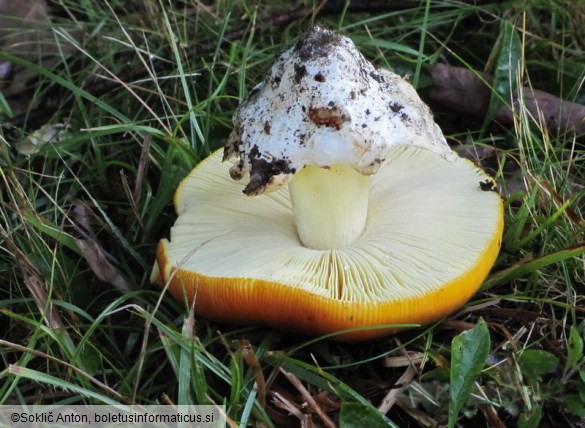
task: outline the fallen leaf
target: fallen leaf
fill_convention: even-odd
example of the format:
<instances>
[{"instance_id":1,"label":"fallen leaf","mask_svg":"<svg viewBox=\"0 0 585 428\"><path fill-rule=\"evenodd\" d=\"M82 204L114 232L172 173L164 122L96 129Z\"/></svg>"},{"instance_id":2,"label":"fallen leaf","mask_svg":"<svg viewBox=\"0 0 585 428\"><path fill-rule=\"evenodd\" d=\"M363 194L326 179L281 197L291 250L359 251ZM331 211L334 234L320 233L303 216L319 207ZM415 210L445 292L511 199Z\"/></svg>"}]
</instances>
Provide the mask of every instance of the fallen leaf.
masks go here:
<instances>
[{"instance_id":1,"label":"fallen leaf","mask_svg":"<svg viewBox=\"0 0 585 428\"><path fill-rule=\"evenodd\" d=\"M44 314L45 320L48 326L53 329L59 329L65 327L58 312L47 295L47 285L36 276L28 276L24 278L24 283L33 296L39 310Z\"/></svg>"},{"instance_id":2,"label":"fallen leaf","mask_svg":"<svg viewBox=\"0 0 585 428\"><path fill-rule=\"evenodd\" d=\"M258 400L261 406L265 408L266 400L266 384L265 380L260 363L257 357L251 344L248 340L239 340L238 345L238 349L242 354L243 358L246 363L252 370L257 385L258 391Z\"/></svg>"},{"instance_id":3,"label":"fallen leaf","mask_svg":"<svg viewBox=\"0 0 585 428\"><path fill-rule=\"evenodd\" d=\"M73 216L75 221L75 225L77 226L85 232L85 236L89 235L93 240L95 237L95 233L93 229L92 224L91 218L94 215L90 208L83 202L79 202L75 204L73 211Z\"/></svg>"},{"instance_id":4,"label":"fallen leaf","mask_svg":"<svg viewBox=\"0 0 585 428\"><path fill-rule=\"evenodd\" d=\"M338 401L330 394L326 391L322 391L312 396L315 401L320 408L327 413L339 410L342 404Z\"/></svg>"},{"instance_id":5,"label":"fallen leaf","mask_svg":"<svg viewBox=\"0 0 585 428\"><path fill-rule=\"evenodd\" d=\"M59 123L55 124L47 124L38 129L22 140L15 144L15 148L17 152L23 155L29 155L37 153L42 149L42 147L48 143L57 144L64 140L68 136L70 127L66 124Z\"/></svg>"},{"instance_id":6,"label":"fallen leaf","mask_svg":"<svg viewBox=\"0 0 585 428\"><path fill-rule=\"evenodd\" d=\"M91 269L100 280L108 283L120 290L125 292L131 290L130 285L120 271L108 261L100 246L93 240L88 240L76 239L75 242Z\"/></svg>"},{"instance_id":7,"label":"fallen leaf","mask_svg":"<svg viewBox=\"0 0 585 428\"><path fill-rule=\"evenodd\" d=\"M479 117L483 117L487 112L491 92L489 86L493 79L490 75L483 73L477 74L466 68L449 66L445 64L436 64L430 68L433 84L429 96L435 101L457 112ZM523 87L513 97L512 109L505 107L500 108L496 113L495 120L505 126L512 126L514 122L514 115L524 106L531 116L540 120L549 128L563 133L568 132L580 134L585 134L585 106L563 100L549 93L531 88Z\"/></svg>"}]
</instances>

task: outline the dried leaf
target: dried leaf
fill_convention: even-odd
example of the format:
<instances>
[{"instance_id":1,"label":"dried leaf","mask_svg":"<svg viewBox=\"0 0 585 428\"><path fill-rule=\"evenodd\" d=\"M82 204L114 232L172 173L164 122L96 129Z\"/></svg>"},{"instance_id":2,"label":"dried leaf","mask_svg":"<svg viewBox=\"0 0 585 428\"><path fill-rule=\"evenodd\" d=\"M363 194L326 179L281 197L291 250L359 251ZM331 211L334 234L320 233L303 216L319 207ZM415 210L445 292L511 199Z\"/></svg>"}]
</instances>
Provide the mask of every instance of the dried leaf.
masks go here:
<instances>
[{"instance_id":1,"label":"dried leaf","mask_svg":"<svg viewBox=\"0 0 585 428\"><path fill-rule=\"evenodd\" d=\"M24 278L24 283L33 296L38 308L45 316L45 321L50 328L57 329L65 327L59 315L49 298L48 304L47 302L48 299L46 286L37 276L29 276Z\"/></svg>"},{"instance_id":2,"label":"dried leaf","mask_svg":"<svg viewBox=\"0 0 585 428\"><path fill-rule=\"evenodd\" d=\"M15 144L15 148L19 154L28 155L38 153L42 148L46 143L57 144L66 139L69 133L70 126L65 124L58 123L56 124L47 124L38 129L24 139Z\"/></svg>"},{"instance_id":3,"label":"dried leaf","mask_svg":"<svg viewBox=\"0 0 585 428\"><path fill-rule=\"evenodd\" d=\"M243 358L246 363L252 370L258 389L258 400L261 406L265 408L266 400L266 384L264 376L262 372L261 366L259 361L250 342L247 340L240 340L238 344L238 348L242 354Z\"/></svg>"},{"instance_id":4,"label":"dried leaf","mask_svg":"<svg viewBox=\"0 0 585 428\"><path fill-rule=\"evenodd\" d=\"M317 404L321 409L327 413L339 410L341 406L340 402L334 399L332 395L325 391L322 391L312 396Z\"/></svg>"},{"instance_id":5,"label":"dried leaf","mask_svg":"<svg viewBox=\"0 0 585 428\"><path fill-rule=\"evenodd\" d=\"M491 92L488 86L493 81L492 77L486 74L477 74L465 68L455 67L443 64L438 64L431 67L431 73L433 84L430 95L433 100L457 112L483 118L487 112ZM513 126L514 112L519 112L521 106L524 106L533 117L538 118L550 129L560 132L571 132L579 134L585 133L585 106L563 100L547 92L524 87L513 98L513 111L506 107L502 107L496 112L495 120L505 126Z\"/></svg>"},{"instance_id":6,"label":"dried leaf","mask_svg":"<svg viewBox=\"0 0 585 428\"><path fill-rule=\"evenodd\" d=\"M548 128L562 132L573 132L579 134L585 134L585 105L578 104L562 100L552 94L538 90L525 87L521 89L523 95L515 99L513 107L517 113L522 103L526 107L529 113L534 117L542 119ZM513 113L508 109L504 108L499 110L496 116L496 120L505 123L513 123Z\"/></svg>"},{"instance_id":7,"label":"dried leaf","mask_svg":"<svg viewBox=\"0 0 585 428\"><path fill-rule=\"evenodd\" d=\"M84 240L78 239L74 241L92 270L100 280L109 283L118 289L125 292L131 290L131 287L121 272L108 261L103 251L94 240Z\"/></svg>"},{"instance_id":8,"label":"dried leaf","mask_svg":"<svg viewBox=\"0 0 585 428\"><path fill-rule=\"evenodd\" d=\"M407 368L401 376L396 383L398 387L391 389L384 398L378 408L381 414L386 414L393 406L396 402L400 393L408 387L416 375L418 370L412 365L407 367Z\"/></svg>"},{"instance_id":9,"label":"dried leaf","mask_svg":"<svg viewBox=\"0 0 585 428\"><path fill-rule=\"evenodd\" d=\"M432 87L430 93L430 97L435 101L454 111L471 115L477 117L483 117L486 113L488 108L490 97L490 92L486 82L491 82L491 77L483 72L477 75L472 71L465 68L455 67L443 64L436 64L430 68L432 80Z\"/></svg>"},{"instance_id":10,"label":"dried leaf","mask_svg":"<svg viewBox=\"0 0 585 428\"><path fill-rule=\"evenodd\" d=\"M95 233L92 226L91 218L93 214L90 208L84 203L79 202L75 204L73 211L73 216L75 220L75 224L80 228L88 235L92 238L95 238Z\"/></svg>"}]
</instances>

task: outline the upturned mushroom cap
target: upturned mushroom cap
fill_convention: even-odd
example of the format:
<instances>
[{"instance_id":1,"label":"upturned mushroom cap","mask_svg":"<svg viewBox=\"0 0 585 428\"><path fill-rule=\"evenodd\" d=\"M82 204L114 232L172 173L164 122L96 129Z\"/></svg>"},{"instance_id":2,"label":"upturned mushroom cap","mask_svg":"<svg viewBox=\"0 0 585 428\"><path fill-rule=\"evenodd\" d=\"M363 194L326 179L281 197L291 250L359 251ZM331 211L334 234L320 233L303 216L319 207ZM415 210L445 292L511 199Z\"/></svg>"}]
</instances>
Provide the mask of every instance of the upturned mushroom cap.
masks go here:
<instances>
[{"instance_id":1,"label":"upturned mushroom cap","mask_svg":"<svg viewBox=\"0 0 585 428\"><path fill-rule=\"evenodd\" d=\"M396 144L412 145L433 150L450 160L454 157L439 127L435 124L432 114L408 81L387 70L376 68L363 57L351 40L320 27L316 27L280 56L264 80L253 89L234 114L234 128L225 150L224 160L236 155L239 161L229 170L233 179L240 179L249 175L249 182L243 191L250 196L276 190L288 183L295 173L307 165L326 167L333 165L346 165L365 175L374 175L385 160L391 148Z\"/></svg>"},{"instance_id":2,"label":"upturned mushroom cap","mask_svg":"<svg viewBox=\"0 0 585 428\"><path fill-rule=\"evenodd\" d=\"M288 187L257 197L243 195L241 185L229 177L229 164L222 163L220 150L200 163L180 185L174 198L178 218L171 231L170 240L160 240L152 280L162 285L169 282L169 292L179 301L195 302L196 313L205 318L227 322L262 325L314 335L333 333L353 328L361 330L335 337L347 341L372 339L397 331L397 324L426 324L440 320L465 304L482 284L498 254L503 230L503 205L498 192L482 190L482 183L493 183L492 179L468 160L447 161L431 151L409 146L397 146L388 153L388 159L372 179L366 228L360 238L351 246L343 249L315 250L303 246L297 234ZM382 325L387 328L369 328Z\"/></svg>"},{"instance_id":3,"label":"upturned mushroom cap","mask_svg":"<svg viewBox=\"0 0 585 428\"><path fill-rule=\"evenodd\" d=\"M179 186L174 201L178 217L168 239L160 240L151 281L169 285L169 291L178 301L194 302L197 314L220 321L265 325L317 335L357 329L335 337L342 340L364 340L395 332L403 324L425 324L442 319L467 302L485 279L499 252L503 229L503 205L492 178L472 163L453 155L427 107L406 80L369 64L349 40L317 27L278 59L266 79L256 87L234 116L234 130L222 157L235 160L223 163L220 150L199 164ZM236 180L250 175L246 188Z\"/></svg>"}]
</instances>

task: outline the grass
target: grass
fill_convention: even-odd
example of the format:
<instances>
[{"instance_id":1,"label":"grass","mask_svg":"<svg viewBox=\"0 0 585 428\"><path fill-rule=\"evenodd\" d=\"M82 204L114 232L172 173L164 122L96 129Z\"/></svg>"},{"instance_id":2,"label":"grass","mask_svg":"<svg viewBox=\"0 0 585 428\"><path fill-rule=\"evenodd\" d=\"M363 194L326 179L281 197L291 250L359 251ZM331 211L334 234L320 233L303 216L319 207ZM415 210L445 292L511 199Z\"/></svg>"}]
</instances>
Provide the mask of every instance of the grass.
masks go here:
<instances>
[{"instance_id":1,"label":"grass","mask_svg":"<svg viewBox=\"0 0 585 428\"><path fill-rule=\"evenodd\" d=\"M499 70L491 92L494 108L501 106L516 76L523 85L545 90L570 101L583 103L585 9L577 2L511 2L474 6L441 1L418 8L371 13L344 10L315 16L316 5L307 4L308 14L277 26L273 17L294 9L286 4L220 1L213 4L146 1L74 2L63 0L53 4L52 32L46 40L56 61L40 66L35 58L0 53L3 61L10 60L37 77L28 83L26 108L11 113L2 101L4 129L0 139L0 323L0 403L225 403L232 426L308 426L308 421L346 426L420 426L488 424L525 427L578 425L585 417L585 361L583 357L585 273L583 137L548 129L521 104L512 127L504 128L486 120L459 115L433 104L437 119L457 151L481 154L478 160L495 174L505 199L506 227L502 251L482 289L463 310L443 322L356 346L260 328L217 324L199 318L148 283L156 242L166 235L174 220L171 197L179 181L205 156L226 143L233 110L281 52L309 25L320 22L351 37L370 61L411 76L424 96L430 85L429 66L440 61L479 72ZM27 154L20 153L24 139L45 124L67 123L69 131ZM453 357L451 345L471 340L471 346L488 345L487 357L478 356L468 368ZM455 397L450 365L469 374L470 397ZM483 318L488 334L459 335L480 324ZM383 419L376 409L385 398L393 400ZM462 411L453 415L456 400Z\"/></svg>"}]
</instances>

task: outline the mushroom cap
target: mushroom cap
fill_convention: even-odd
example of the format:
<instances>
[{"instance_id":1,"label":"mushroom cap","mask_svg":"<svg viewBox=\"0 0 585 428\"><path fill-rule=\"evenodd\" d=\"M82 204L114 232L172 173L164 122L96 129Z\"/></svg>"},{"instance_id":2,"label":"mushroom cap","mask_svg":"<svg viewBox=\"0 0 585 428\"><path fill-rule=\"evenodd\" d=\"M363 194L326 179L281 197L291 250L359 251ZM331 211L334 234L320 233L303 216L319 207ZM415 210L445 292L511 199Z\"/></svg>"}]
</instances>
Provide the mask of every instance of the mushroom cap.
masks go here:
<instances>
[{"instance_id":1,"label":"mushroom cap","mask_svg":"<svg viewBox=\"0 0 585 428\"><path fill-rule=\"evenodd\" d=\"M376 173L392 147L398 144L414 145L436 151L449 160L454 157L440 129L435 123L431 112L408 81L389 71L376 68L363 57L351 40L321 27L315 27L279 57L264 80L252 89L248 97L237 109L233 118L234 128L225 149L224 160L236 156L238 160L230 171L231 177L237 180L249 175L250 180L243 192L251 196L276 190L288 183L295 173L306 165L325 167L332 165L346 165L367 176Z\"/></svg>"},{"instance_id":2,"label":"mushroom cap","mask_svg":"<svg viewBox=\"0 0 585 428\"><path fill-rule=\"evenodd\" d=\"M484 183L494 181L471 162L458 158L448 161L438 153L412 146L396 145L389 150L377 174L372 177L366 227L361 237L347 249L315 250L304 247L299 240L290 204L288 187L284 187L258 198L249 198L241 193L242 185L230 179L228 162L221 163L222 154L218 151L202 162L180 184L174 200L178 218L171 232L170 241L161 240L157 249L157 260L151 279L160 284L169 283L169 291L178 300L195 301L196 312L201 316L220 321L264 325L316 335L333 333L348 329L360 329L335 337L341 340L363 340L378 337L395 331L403 324L425 324L440 320L467 302L485 279L498 254L503 230L503 206L500 195Z\"/></svg>"}]
</instances>

